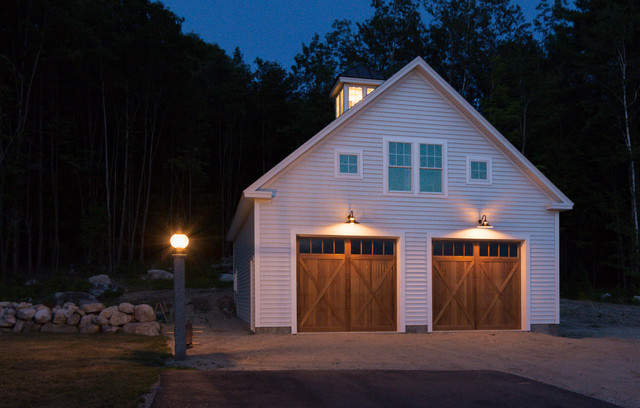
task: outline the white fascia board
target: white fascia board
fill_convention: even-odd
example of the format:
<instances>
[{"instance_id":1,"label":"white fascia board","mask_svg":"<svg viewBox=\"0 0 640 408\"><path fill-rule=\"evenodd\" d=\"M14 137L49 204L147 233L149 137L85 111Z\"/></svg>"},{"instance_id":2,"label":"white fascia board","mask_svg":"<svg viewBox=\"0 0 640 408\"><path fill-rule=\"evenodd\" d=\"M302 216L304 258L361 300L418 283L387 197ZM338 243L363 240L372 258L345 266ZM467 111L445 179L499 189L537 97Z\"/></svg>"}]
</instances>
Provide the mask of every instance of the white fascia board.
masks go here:
<instances>
[{"instance_id":1,"label":"white fascia board","mask_svg":"<svg viewBox=\"0 0 640 408\"><path fill-rule=\"evenodd\" d=\"M523 155L492 125L472 106L425 62L422 58L418 57L408 65L412 65L417 60L417 64L424 70L423 74L453 105L456 108L482 133L486 135L517 167L521 168L524 172L532 181L536 185L548 196L555 202L550 205L558 205L569 207L564 209L571 209L574 203L567 197Z\"/></svg>"},{"instance_id":2,"label":"white fascia board","mask_svg":"<svg viewBox=\"0 0 640 408\"><path fill-rule=\"evenodd\" d=\"M243 196L247 198L256 199L270 199L274 197L275 195L275 191L273 190L266 190L246 191L246 189L244 193L243 191Z\"/></svg>"}]
</instances>

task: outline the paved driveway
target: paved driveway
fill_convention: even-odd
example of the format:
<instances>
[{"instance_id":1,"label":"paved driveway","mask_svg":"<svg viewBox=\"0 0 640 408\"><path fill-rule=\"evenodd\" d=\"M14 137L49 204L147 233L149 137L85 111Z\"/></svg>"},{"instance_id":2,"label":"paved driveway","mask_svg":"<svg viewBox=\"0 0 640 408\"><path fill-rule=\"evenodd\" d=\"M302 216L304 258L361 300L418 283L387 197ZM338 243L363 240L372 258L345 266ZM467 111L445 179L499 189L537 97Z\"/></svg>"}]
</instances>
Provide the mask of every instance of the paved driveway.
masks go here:
<instances>
[{"instance_id":1,"label":"paved driveway","mask_svg":"<svg viewBox=\"0 0 640 408\"><path fill-rule=\"evenodd\" d=\"M445 407L542 408L546 407L561 408L614 408L614 405L522 377L495 371L410 371L386 370L256 371L222 371L168 370L162 374L160 388L153 403L152 408L243 407L277 408L298 407L329 407L333 408L378 407L382 408Z\"/></svg>"}]
</instances>

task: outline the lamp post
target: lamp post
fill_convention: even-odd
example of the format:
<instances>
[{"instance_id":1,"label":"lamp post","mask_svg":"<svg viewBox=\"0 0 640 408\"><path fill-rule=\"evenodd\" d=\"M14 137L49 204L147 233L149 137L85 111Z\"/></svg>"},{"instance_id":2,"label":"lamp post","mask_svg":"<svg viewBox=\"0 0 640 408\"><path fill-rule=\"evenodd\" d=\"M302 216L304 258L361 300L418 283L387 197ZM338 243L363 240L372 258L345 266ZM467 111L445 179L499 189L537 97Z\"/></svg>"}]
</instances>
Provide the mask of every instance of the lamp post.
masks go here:
<instances>
[{"instance_id":1,"label":"lamp post","mask_svg":"<svg viewBox=\"0 0 640 408\"><path fill-rule=\"evenodd\" d=\"M172 255L173 259L174 273L174 328L175 350L175 360L184 360L186 356L185 310L185 269L186 247L188 246L189 240L187 236L183 234L175 234L171 237L170 242L174 250Z\"/></svg>"}]
</instances>

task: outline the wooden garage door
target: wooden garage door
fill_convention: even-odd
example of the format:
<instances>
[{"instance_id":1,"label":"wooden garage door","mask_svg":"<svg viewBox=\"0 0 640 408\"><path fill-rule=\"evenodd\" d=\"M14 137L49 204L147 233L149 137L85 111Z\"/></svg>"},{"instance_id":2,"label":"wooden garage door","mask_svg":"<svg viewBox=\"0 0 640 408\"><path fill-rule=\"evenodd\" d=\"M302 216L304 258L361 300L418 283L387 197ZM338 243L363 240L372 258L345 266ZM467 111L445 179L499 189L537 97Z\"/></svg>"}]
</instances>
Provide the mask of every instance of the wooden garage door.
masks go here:
<instances>
[{"instance_id":1,"label":"wooden garage door","mask_svg":"<svg viewBox=\"0 0 640 408\"><path fill-rule=\"evenodd\" d=\"M394 240L384 239L356 239L300 237L297 246L297 314L298 332L335 331L396 331L396 265Z\"/></svg>"},{"instance_id":2,"label":"wooden garage door","mask_svg":"<svg viewBox=\"0 0 640 408\"><path fill-rule=\"evenodd\" d=\"M472 242L474 241L433 240L433 269L432 273L434 330L500 330L521 328L520 244L516 242L490 241Z\"/></svg>"}]
</instances>

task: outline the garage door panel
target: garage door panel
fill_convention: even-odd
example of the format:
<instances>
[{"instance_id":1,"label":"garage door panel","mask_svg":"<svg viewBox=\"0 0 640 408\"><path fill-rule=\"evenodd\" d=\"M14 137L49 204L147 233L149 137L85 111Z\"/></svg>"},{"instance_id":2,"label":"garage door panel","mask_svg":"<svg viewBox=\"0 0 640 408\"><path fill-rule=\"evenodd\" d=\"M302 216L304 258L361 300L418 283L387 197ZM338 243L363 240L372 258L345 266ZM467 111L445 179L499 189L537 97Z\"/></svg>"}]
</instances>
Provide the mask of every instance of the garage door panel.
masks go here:
<instances>
[{"instance_id":1,"label":"garage door panel","mask_svg":"<svg viewBox=\"0 0 640 408\"><path fill-rule=\"evenodd\" d=\"M473 295L473 284L470 271L473 265L473 261L468 259L456 258L459 260L446 260L434 261L433 286L434 290L433 295L434 326L438 326L441 330L461 330L473 328L473 319L474 307L472 293Z\"/></svg>"},{"instance_id":2,"label":"garage door panel","mask_svg":"<svg viewBox=\"0 0 640 408\"><path fill-rule=\"evenodd\" d=\"M351 275L351 318L352 330L395 330L396 312L396 303L395 294L396 290L395 279L395 260L375 258L369 259L359 256L352 258L351 263L352 268Z\"/></svg>"},{"instance_id":3,"label":"garage door panel","mask_svg":"<svg viewBox=\"0 0 640 408\"><path fill-rule=\"evenodd\" d=\"M432 278L433 286L433 322L434 330L508 329L521 329L521 321L520 317L521 303L519 243L503 242L439 241L434 247ZM452 256L458 248L464 248L464 256ZM447 255L447 248L453 248Z\"/></svg>"},{"instance_id":4,"label":"garage door panel","mask_svg":"<svg viewBox=\"0 0 640 408\"><path fill-rule=\"evenodd\" d=\"M298 325L300 329L311 331L345 331L347 322L345 310L346 306L343 294L343 289L345 282L345 264L344 259L336 259L304 258L300 257L298 261Z\"/></svg>"},{"instance_id":5,"label":"garage door panel","mask_svg":"<svg viewBox=\"0 0 640 408\"><path fill-rule=\"evenodd\" d=\"M317 246L315 255L313 243L321 240L316 238L300 238L298 246L297 287L298 299L297 310L299 331L367 331L396 330L396 261L394 253L394 242L390 240L369 239L365 240L352 240L340 238L344 245L340 250L341 254L323 254L327 247L334 252L339 252L333 246L323 243L332 239L323 239L322 247ZM351 252L352 242L355 248ZM361 252L369 252L365 256Z\"/></svg>"}]
</instances>

